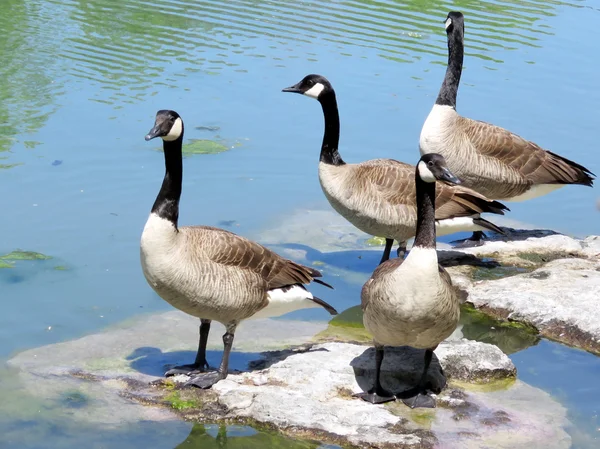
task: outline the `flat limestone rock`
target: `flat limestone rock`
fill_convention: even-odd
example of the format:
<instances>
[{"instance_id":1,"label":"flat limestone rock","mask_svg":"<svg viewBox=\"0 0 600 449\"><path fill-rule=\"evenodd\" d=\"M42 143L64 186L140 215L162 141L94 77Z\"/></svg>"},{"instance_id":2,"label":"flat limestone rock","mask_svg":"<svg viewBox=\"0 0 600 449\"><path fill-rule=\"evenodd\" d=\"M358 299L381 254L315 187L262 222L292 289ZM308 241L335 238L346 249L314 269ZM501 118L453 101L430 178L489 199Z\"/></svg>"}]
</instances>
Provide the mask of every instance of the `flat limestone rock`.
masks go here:
<instances>
[{"instance_id":1,"label":"flat limestone rock","mask_svg":"<svg viewBox=\"0 0 600 449\"><path fill-rule=\"evenodd\" d=\"M86 336L79 339L32 349L20 353L7 362L8 368L14 371L18 379L14 387L32 398L41 397L59 402L71 401L72 395L87 406L79 408L72 417L77 420L114 425L142 420L160 420L177 419L174 414L163 409L143 407L119 395L133 385L140 386L148 390L148 383L163 376L164 372L174 365L194 362L198 338L199 320L177 311L158 314L145 315L112 327L103 332ZM245 369L249 361L258 358L261 351L273 350L309 341L313 336L327 327L327 322L310 322L286 320L258 319L243 322L236 333L231 360L232 369ZM212 323L208 346L208 358L210 365L218 365L222 352L222 338L224 327L218 323Z\"/></svg>"},{"instance_id":2,"label":"flat limestone rock","mask_svg":"<svg viewBox=\"0 0 600 449\"><path fill-rule=\"evenodd\" d=\"M282 429L295 428L311 429L318 435L342 435L343 440L359 447L443 448L508 448L517 447L540 448L570 448L571 441L564 428L567 422L564 409L547 394L518 381L505 382L516 374L511 360L493 345L463 340L441 344L432 363L430 383L440 378L440 365L451 380L450 385L437 397L438 409L410 409L400 402L383 405L373 405L351 396L372 386L374 371L374 351L371 347L344 343L327 343L314 346L308 351L266 357L267 369L230 376L213 387L228 418L244 418L272 424ZM383 384L392 391L402 390L410 383L406 380L417 378L422 368L423 352L408 348L387 348L382 368ZM464 382L473 380L505 379L504 381L471 388ZM468 372L472 367L476 367L475 373Z\"/></svg>"},{"instance_id":3,"label":"flat limestone rock","mask_svg":"<svg viewBox=\"0 0 600 449\"><path fill-rule=\"evenodd\" d=\"M571 442L564 429L569 425L564 408L543 391L515 380L515 369L509 358L493 345L465 340L454 340L442 343L435 353L430 372L430 383L442 385L441 367L451 381L438 397L438 409L411 410L399 402L388 405L374 405L352 398L352 394L369 388L374 374L374 350L371 346L343 343L314 344L309 342L328 324L282 320L259 320L246 322L239 328L237 344L232 355L232 371L227 379L218 383L210 390L163 388L154 385L172 364L189 362L194 355L199 322L177 311L142 317L80 339L25 351L7 362L19 384L16 388L46 400L77 401L77 414L67 408L64 413L83 423L103 423L107 428L141 420L161 421L179 418L212 422L232 419L250 424L261 422L297 436L359 447L395 447L402 448L455 447L459 448L510 447L509 440L525 447L567 448ZM413 384L422 368L423 352L410 348L386 348L383 370L384 385L401 390ZM209 362L215 366L221 355L220 326L214 326L211 331ZM305 342L304 346L284 347Z\"/></svg>"},{"instance_id":4,"label":"flat limestone rock","mask_svg":"<svg viewBox=\"0 0 600 449\"><path fill-rule=\"evenodd\" d=\"M600 354L600 310L598 293L600 292L600 261L591 259L559 259L548 263L532 272L492 281L477 282L468 289L468 301L483 310L497 316L527 323L536 327L542 335L574 345Z\"/></svg>"}]
</instances>

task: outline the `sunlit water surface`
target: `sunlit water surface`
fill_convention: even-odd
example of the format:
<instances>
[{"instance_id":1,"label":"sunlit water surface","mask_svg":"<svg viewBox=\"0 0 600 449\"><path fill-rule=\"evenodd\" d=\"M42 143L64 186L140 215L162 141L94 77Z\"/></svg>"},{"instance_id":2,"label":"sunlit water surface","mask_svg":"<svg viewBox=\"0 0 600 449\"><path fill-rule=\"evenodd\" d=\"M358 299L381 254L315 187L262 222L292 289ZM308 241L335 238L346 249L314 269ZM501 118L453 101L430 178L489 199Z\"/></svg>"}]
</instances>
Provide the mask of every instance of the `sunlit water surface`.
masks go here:
<instances>
[{"instance_id":1,"label":"sunlit water surface","mask_svg":"<svg viewBox=\"0 0 600 449\"><path fill-rule=\"evenodd\" d=\"M0 358L7 358L19 350L77 337L139 313L170 308L149 290L139 269L139 235L164 171L158 142L143 141L158 108L176 109L186 122L186 138L217 140L231 149L224 154L186 157L181 222L225 226L246 236L299 207L326 207L316 176L322 128L322 114L316 102L279 92L311 72L328 76L337 91L342 123L341 153L348 162L386 156L412 163L417 162L419 130L438 92L445 68L446 48L443 21L448 10L462 10L466 17L466 61L457 107L462 114L501 125L600 173L600 154L597 150L598 88L597 34L600 11L594 0L466 1L325 1L317 2L150 0L112 1L4 0L0 14L2 63L0 67L0 208L0 255L20 248L54 256L51 261L19 262L11 269L0 269ZM569 407L577 447L597 447L600 366L595 356L544 342L513 355L522 379L549 391ZM183 423L160 427L143 424L114 433L74 426L70 422L24 421L5 416L0 419L0 434L13 436L10 444L0 440L0 447L57 448L93 441L100 447L168 447L205 447L202 439L224 437L224 430L199 429ZM579 236L598 232L597 192L576 185L524 204L511 204L510 219ZM341 284L327 297L340 311L358 302L358 287ZM324 318L314 312L296 316ZM0 377L0 387L11 383Z\"/></svg>"}]
</instances>

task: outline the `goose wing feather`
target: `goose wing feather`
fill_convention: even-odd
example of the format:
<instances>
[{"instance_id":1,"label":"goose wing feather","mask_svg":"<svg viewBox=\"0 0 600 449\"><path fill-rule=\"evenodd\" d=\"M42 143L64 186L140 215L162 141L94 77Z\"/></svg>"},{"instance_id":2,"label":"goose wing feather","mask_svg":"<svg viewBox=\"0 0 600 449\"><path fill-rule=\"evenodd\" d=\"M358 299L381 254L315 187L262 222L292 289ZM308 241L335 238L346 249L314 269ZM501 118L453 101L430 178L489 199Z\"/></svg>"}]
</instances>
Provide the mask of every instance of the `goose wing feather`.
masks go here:
<instances>
[{"instance_id":1,"label":"goose wing feather","mask_svg":"<svg viewBox=\"0 0 600 449\"><path fill-rule=\"evenodd\" d=\"M459 127L478 153L486 158L492 159L513 176L518 175L530 184L575 184L592 185L594 174L584 167L576 163L544 149L536 144L521 137L503 128L485 122L459 117Z\"/></svg>"},{"instance_id":2,"label":"goose wing feather","mask_svg":"<svg viewBox=\"0 0 600 449\"><path fill-rule=\"evenodd\" d=\"M379 205L395 207L400 206L406 207L412 213L416 213L416 189L414 180L415 172L415 167L392 159L376 159L355 165L353 178L359 186L358 191L365 192L371 191L379 201ZM453 186L439 182L436 185L436 220L458 217L469 216L485 212L500 214L509 209L500 202L489 200L484 196L466 187Z\"/></svg>"},{"instance_id":3,"label":"goose wing feather","mask_svg":"<svg viewBox=\"0 0 600 449\"><path fill-rule=\"evenodd\" d=\"M233 266L259 275L265 283L267 290L298 284L308 284L318 277L322 276L318 270L304 266L282 257L276 253L257 243L233 233L222 229L210 227L196 227L187 229L197 229L210 234L210 244L204 245L202 250L211 261L218 264ZM319 282L327 286L324 282Z\"/></svg>"}]
</instances>

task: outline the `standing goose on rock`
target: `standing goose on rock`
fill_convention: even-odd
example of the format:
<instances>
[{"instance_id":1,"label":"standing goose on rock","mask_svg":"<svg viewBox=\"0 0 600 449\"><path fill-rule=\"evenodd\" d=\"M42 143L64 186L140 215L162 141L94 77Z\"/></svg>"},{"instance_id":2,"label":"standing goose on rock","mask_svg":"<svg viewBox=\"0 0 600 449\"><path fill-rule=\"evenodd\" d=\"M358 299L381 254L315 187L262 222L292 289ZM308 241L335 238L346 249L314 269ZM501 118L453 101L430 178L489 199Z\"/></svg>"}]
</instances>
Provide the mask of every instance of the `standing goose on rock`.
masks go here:
<instances>
[{"instance_id":1,"label":"standing goose on rock","mask_svg":"<svg viewBox=\"0 0 600 449\"><path fill-rule=\"evenodd\" d=\"M207 226L194 226L178 227L179 204L182 188L182 146L184 127L182 119L174 110L159 110L156 116L155 125L146 136L146 141L161 136L163 143L166 171L163 182L143 231L141 239L141 264L146 280L159 296L178 309L201 319L199 347L194 363L169 370L165 375L188 374L191 378L187 384L206 389L227 376L229 357L237 325L244 319L259 317L277 316L303 308L322 307L332 314L337 314L336 310L324 301L312 295L303 285L313 281L331 288L328 284L314 278L321 277L321 272L283 258L265 247L225 230ZM222 323L227 329L223 337L224 351L219 369L215 372L203 372L209 367L206 358L206 345L212 319Z\"/></svg>"},{"instance_id":2,"label":"standing goose on rock","mask_svg":"<svg viewBox=\"0 0 600 449\"><path fill-rule=\"evenodd\" d=\"M464 54L464 18L461 12L449 12L445 22L448 44L448 64L444 80L435 103L423 126L420 137L420 154L437 153L443 155L452 171L462 180L464 185L489 198L504 201L522 201L542 196L567 184L578 184L592 187L594 176L587 168L544 149L536 144L495 125L459 116L456 110L456 100L462 69Z\"/></svg>"},{"instance_id":3,"label":"standing goose on rock","mask_svg":"<svg viewBox=\"0 0 600 449\"><path fill-rule=\"evenodd\" d=\"M436 154L423 155L417 166L415 176L418 216L416 236L413 247L405 260L399 258L386 261L377 268L362 288L361 301L365 328L372 334L376 352L376 371L375 384L370 391L356 395L369 402L380 403L395 400L394 395L383 388L380 381L380 372L384 354L384 346L409 346L420 349L425 349L424 368L420 381L416 387L402 394L403 402L410 407L435 407L435 400L426 394L426 379L433 352L441 341L450 336L458 324L460 313L460 303L457 290L452 284L450 276L438 263L436 248L435 222L436 180L454 183L460 182L447 167L443 157Z\"/></svg>"},{"instance_id":4,"label":"standing goose on rock","mask_svg":"<svg viewBox=\"0 0 600 449\"><path fill-rule=\"evenodd\" d=\"M343 161L338 150L340 124L335 91L329 81L323 76L310 74L293 86L283 89L283 92L299 93L318 100L322 107L325 121L324 135L320 153L319 178L322 189L332 207L357 228L368 234L386 238L386 245L381 262L388 259L394 240L399 241L398 256L405 251L407 240L415 235L417 220L417 206L414 179L415 167L392 159L375 159L356 164L348 164ZM436 222L438 236L461 231L491 230L502 234L502 230L478 214L485 212L501 214L508 209L499 202L491 201L474 191L462 187L439 184L436 191Z\"/></svg>"}]
</instances>

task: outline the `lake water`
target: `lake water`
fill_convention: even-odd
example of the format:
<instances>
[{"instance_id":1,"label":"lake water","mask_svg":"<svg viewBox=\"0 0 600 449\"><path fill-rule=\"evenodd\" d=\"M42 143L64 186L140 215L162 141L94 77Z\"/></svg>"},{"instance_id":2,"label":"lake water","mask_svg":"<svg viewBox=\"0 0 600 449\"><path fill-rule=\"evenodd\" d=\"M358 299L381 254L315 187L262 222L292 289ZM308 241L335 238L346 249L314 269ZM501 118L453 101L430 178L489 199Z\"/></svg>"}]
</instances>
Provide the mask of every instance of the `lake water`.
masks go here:
<instances>
[{"instance_id":1,"label":"lake water","mask_svg":"<svg viewBox=\"0 0 600 449\"><path fill-rule=\"evenodd\" d=\"M0 269L0 360L21 350L74 338L140 313L170 309L148 288L139 268L139 237L164 172L158 143L143 141L158 108L176 109L186 122L186 138L218 140L231 149L218 155L196 155L186 159L181 223L230 226L233 231L248 236L299 207L327 207L317 180L317 161L322 132L322 114L316 102L279 92L311 72L326 75L337 90L342 123L341 154L349 163L382 156L416 163L420 128L436 96L445 70L446 48L443 21L448 10L461 10L466 16L466 63L457 105L462 114L501 125L599 173L600 155L596 147L598 87L597 39L600 7L594 0L454 1L326 1L314 2L157 0L137 1L4 0L1 13L0 124L0 255L20 248L53 256L53 260L16 262L14 268ZM522 379L554 394L569 407L576 447L596 447L599 430L598 358L546 341L513 355ZM0 435L14 435L10 446L56 448L93 440L100 447L175 447L192 432L198 440L177 447L207 447L201 441L229 432L234 437L251 437L252 430L197 429L186 423L158 428L144 423L116 434L46 419L0 417ZM510 219L579 236L598 232L597 190L574 185L527 203L511 204ZM358 287L338 285L329 299L341 310L358 303ZM9 373L0 374L0 389L10 384ZM49 411L61 404L44 404ZM576 360L577 373L568 370Z\"/></svg>"}]
</instances>

